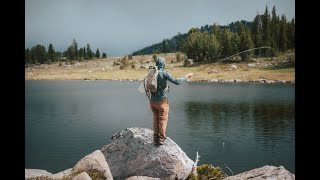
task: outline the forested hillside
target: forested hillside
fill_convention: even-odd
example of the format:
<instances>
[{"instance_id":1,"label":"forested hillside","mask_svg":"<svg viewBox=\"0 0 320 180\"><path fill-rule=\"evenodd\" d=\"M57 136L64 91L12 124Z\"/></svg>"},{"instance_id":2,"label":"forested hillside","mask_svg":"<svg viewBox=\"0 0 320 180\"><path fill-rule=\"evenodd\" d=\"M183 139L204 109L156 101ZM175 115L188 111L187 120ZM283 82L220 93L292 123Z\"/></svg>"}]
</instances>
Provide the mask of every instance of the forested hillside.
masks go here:
<instances>
[{"instance_id":1,"label":"forested hillside","mask_svg":"<svg viewBox=\"0 0 320 180\"><path fill-rule=\"evenodd\" d=\"M247 60L252 56L258 57L273 56L279 52L284 52L290 49L295 49L295 22L294 18L288 21L285 15L278 16L274 5L270 14L268 7L266 6L264 14L257 14L252 22L242 21L233 22L226 26L220 26L216 24L203 26L199 28L192 28L185 34L179 34L169 39L164 39L163 41L144 48L140 50L133 52L132 55L137 55L161 53L182 52L186 54L188 58L194 59L195 61L216 60L253 48L262 47L272 47L267 49L259 49L241 54L241 60Z\"/></svg>"}]
</instances>

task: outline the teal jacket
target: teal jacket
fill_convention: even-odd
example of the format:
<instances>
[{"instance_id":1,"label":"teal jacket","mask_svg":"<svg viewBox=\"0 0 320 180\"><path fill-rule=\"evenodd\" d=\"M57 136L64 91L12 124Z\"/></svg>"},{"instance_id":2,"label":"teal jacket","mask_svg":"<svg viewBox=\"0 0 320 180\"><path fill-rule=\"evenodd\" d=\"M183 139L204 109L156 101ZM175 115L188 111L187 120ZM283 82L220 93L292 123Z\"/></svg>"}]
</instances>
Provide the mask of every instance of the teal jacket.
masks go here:
<instances>
[{"instance_id":1,"label":"teal jacket","mask_svg":"<svg viewBox=\"0 0 320 180\"><path fill-rule=\"evenodd\" d=\"M152 94L150 101L160 101L167 98L167 92L165 89L167 84L167 80L168 80L172 83L178 85L188 80L187 79L186 77L179 78L175 78L168 72L164 70L165 61L164 59L159 57L156 61L156 65L158 68L158 75L157 80L158 84L157 88L157 92Z\"/></svg>"}]
</instances>

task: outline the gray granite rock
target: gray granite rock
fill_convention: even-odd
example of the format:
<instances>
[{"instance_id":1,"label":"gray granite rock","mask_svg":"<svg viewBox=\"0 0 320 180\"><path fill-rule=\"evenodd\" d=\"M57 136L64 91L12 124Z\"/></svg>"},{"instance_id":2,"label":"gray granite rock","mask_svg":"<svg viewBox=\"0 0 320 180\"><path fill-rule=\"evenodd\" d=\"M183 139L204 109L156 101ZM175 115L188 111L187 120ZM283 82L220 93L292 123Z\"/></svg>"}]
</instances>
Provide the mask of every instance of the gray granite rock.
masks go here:
<instances>
[{"instance_id":1,"label":"gray granite rock","mask_svg":"<svg viewBox=\"0 0 320 180\"><path fill-rule=\"evenodd\" d=\"M96 170L100 172L105 176L107 180L112 179L113 179L112 175L110 171L109 166L103 154L100 150L97 150L92 153L86 156L79 161L72 169L72 171L83 171Z\"/></svg>"},{"instance_id":2,"label":"gray granite rock","mask_svg":"<svg viewBox=\"0 0 320 180\"><path fill-rule=\"evenodd\" d=\"M167 138L162 146L156 146L153 141L153 132L151 129L141 128L127 128L127 129L119 132L113 135L111 143L102 147L101 151L102 151L106 158L113 176L116 179L122 179L133 176L147 176L157 178L166 179L185 179L191 171L192 167L194 163L176 143L168 137Z\"/></svg>"},{"instance_id":3,"label":"gray granite rock","mask_svg":"<svg viewBox=\"0 0 320 180\"><path fill-rule=\"evenodd\" d=\"M25 179L34 179L32 178L36 179L38 177L47 177L51 175L52 175L52 173L45 171L47 170L35 169L25 169Z\"/></svg>"},{"instance_id":4,"label":"gray granite rock","mask_svg":"<svg viewBox=\"0 0 320 180\"><path fill-rule=\"evenodd\" d=\"M262 166L264 167L254 169L249 171L244 172L233 176L230 176L222 180L248 180L246 179L255 180L295 180L295 175L291 173L282 166L277 167L273 166Z\"/></svg>"}]
</instances>

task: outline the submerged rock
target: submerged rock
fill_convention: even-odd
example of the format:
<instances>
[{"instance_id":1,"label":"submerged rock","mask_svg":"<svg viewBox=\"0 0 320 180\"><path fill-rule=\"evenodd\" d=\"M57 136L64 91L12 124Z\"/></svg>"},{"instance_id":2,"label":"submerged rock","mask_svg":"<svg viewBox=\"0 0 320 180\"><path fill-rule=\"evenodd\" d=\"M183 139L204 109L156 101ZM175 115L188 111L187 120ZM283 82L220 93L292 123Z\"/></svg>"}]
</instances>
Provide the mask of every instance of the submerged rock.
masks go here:
<instances>
[{"instance_id":1,"label":"submerged rock","mask_svg":"<svg viewBox=\"0 0 320 180\"><path fill-rule=\"evenodd\" d=\"M247 179L254 180L267 180L265 179L272 180L293 180L295 179L295 175L291 173L282 166L278 167L272 166L262 166L264 167L254 169L249 171L244 172L233 176L230 176L224 179L225 180L243 180Z\"/></svg>"},{"instance_id":2,"label":"submerged rock","mask_svg":"<svg viewBox=\"0 0 320 180\"><path fill-rule=\"evenodd\" d=\"M147 176L155 178L168 179L186 179L191 170L194 163L176 143L168 137L167 138L162 146L155 146L153 139L153 132L151 129L141 128L128 128L117 133L112 136L112 143L104 146L101 150L105 156L113 176L116 179L124 179L133 176Z\"/></svg>"}]
</instances>

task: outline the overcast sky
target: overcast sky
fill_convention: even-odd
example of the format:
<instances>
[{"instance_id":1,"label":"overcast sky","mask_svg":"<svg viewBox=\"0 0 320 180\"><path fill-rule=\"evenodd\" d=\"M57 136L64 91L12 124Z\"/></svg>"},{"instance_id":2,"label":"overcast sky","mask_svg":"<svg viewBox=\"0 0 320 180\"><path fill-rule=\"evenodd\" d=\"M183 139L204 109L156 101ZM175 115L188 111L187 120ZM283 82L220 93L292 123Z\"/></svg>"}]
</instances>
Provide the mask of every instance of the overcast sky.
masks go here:
<instances>
[{"instance_id":1,"label":"overcast sky","mask_svg":"<svg viewBox=\"0 0 320 180\"><path fill-rule=\"evenodd\" d=\"M40 44L48 47L49 43L53 44L54 49L61 51L65 50L71 43L75 37L79 47L84 47L88 42L94 51L99 47L100 53L105 52L110 56L127 55L142 48L159 42L166 38L170 38L179 33L186 33L191 27L199 27L216 23L222 25L226 25L236 21L243 20L252 21L258 12L263 14L267 4L270 13L275 4L277 15L285 14L289 21L295 16L295 0L25 0L25 44L26 48L30 48L35 45Z\"/></svg>"}]
</instances>

